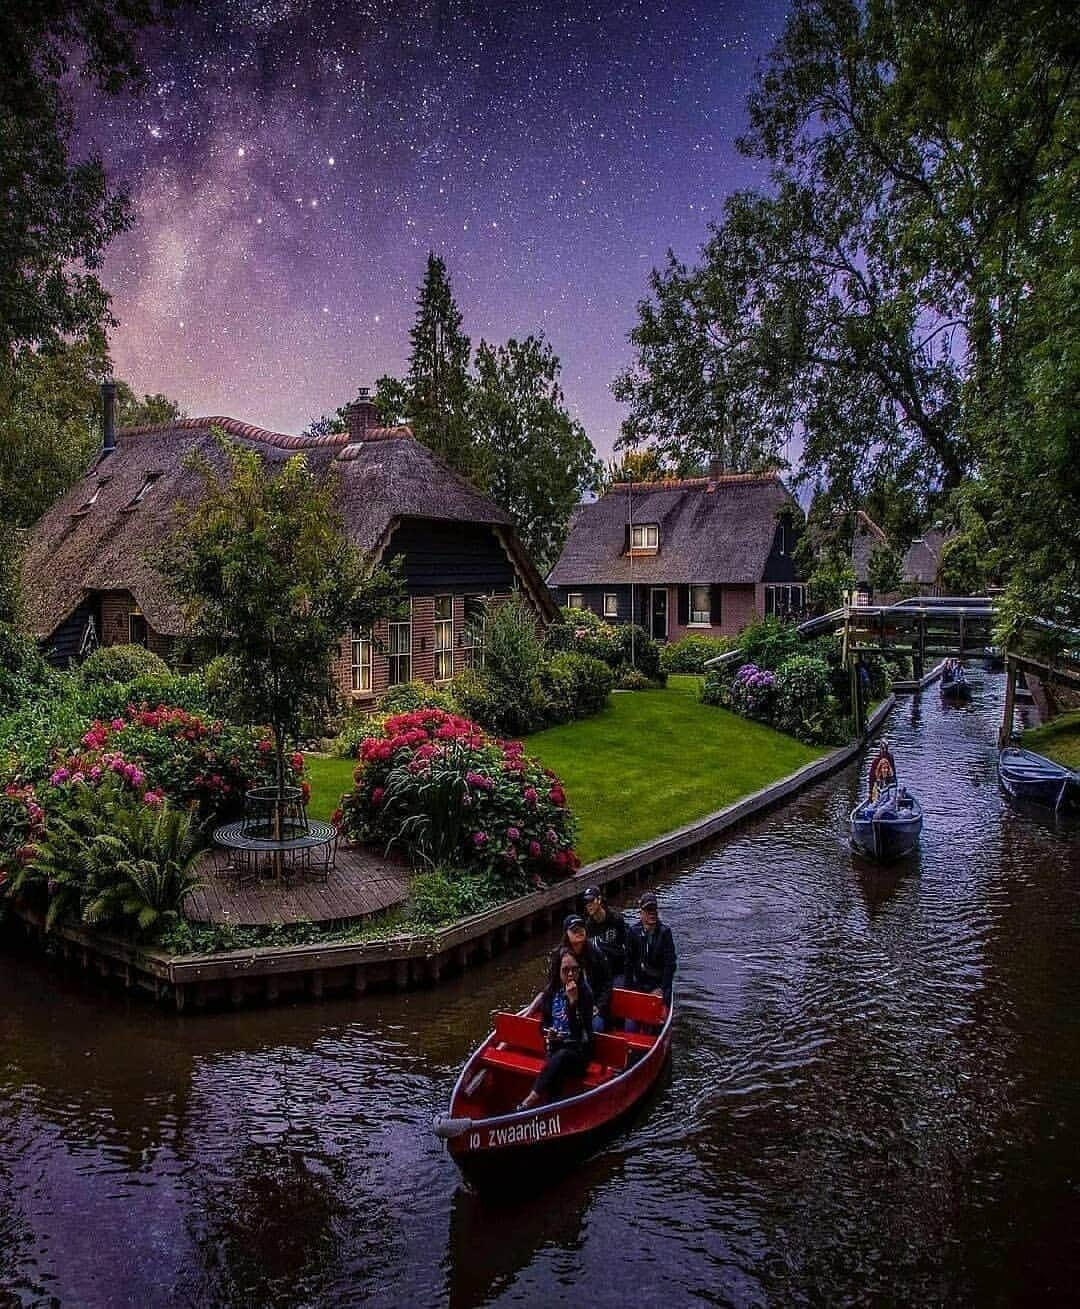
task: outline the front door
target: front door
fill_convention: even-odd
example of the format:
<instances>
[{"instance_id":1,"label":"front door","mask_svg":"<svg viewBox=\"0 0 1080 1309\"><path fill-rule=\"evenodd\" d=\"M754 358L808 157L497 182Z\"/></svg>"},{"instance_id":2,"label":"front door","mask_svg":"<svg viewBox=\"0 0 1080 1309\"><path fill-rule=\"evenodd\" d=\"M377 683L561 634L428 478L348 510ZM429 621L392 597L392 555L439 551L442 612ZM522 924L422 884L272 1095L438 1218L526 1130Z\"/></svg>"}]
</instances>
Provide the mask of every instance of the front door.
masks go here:
<instances>
[{"instance_id":1,"label":"front door","mask_svg":"<svg viewBox=\"0 0 1080 1309\"><path fill-rule=\"evenodd\" d=\"M650 631L653 638L657 640L666 640L668 633L667 604L667 588L651 588L651 616Z\"/></svg>"}]
</instances>

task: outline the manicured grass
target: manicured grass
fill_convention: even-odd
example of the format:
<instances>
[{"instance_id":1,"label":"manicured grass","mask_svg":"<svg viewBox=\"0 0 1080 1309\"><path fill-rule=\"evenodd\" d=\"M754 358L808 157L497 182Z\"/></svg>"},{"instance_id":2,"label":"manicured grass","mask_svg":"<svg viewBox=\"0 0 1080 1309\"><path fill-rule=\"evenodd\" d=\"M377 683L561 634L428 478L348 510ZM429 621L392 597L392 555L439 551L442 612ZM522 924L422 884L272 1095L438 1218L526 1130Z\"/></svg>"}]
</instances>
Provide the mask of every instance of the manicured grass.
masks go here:
<instances>
[{"instance_id":1,"label":"manicured grass","mask_svg":"<svg viewBox=\"0 0 1080 1309\"><path fill-rule=\"evenodd\" d=\"M1061 715L1041 727L1024 732L1020 741L1022 747L1046 756L1074 770L1080 770L1080 709Z\"/></svg>"},{"instance_id":2,"label":"manicured grass","mask_svg":"<svg viewBox=\"0 0 1080 1309\"><path fill-rule=\"evenodd\" d=\"M613 694L610 708L595 717L547 730L527 738L525 748L559 775L579 824L578 852L584 863L624 850L710 813L794 771L825 752L720 709L703 705L696 699L700 677L671 676L667 690Z\"/></svg>"},{"instance_id":3,"label":"manicured grass","mask_svg":"<svg viewBox=\"0 0 1080 1309\"><path fill-rule=\"evenodd\" d=\"M353 773L356 766L356 760L334 758L308 754L305 758L306 762L305 775L311 784L312 792L308 807L309 816L315 820L327 821L339 804L341 795L353 788Z\"/></svg>"}]
</instances>

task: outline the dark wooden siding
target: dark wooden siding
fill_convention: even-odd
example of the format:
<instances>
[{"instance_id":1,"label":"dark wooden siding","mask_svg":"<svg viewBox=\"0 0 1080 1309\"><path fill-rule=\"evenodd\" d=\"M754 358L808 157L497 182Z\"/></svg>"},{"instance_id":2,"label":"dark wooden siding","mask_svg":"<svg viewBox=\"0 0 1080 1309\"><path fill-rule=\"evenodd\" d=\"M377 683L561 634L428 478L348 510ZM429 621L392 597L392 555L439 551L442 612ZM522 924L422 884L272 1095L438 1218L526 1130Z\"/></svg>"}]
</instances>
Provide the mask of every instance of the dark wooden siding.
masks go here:
<instances>
[{"instance_id":1,"label":"dark wooden siding","mask_svg":"<svg viewBox=\"0 0 1080 1309\"><path fill-rule=\"evenodd\" d=\"M88 620L93 616L99 644L101 640L101 622L100 607L96 596L84 600L52 634L43 644L45 656L50 663L59 668L66 668L77 662L81 645Z\"/></svg>"},{"instance_id":2,"label":"dark wooden siding","mask_svg":"<svg viewBox=\"0 0 1080 1309\"><path fill-rule=\"evenodd\" d=\"M552 588L559 608L567 607L569 593L582 594L583 607L610 622L624 623L630 620L630 589L628 585L609 584L597 586L559 587ZM604 598L605 594L615 594L617 598L617 612L614 618L604 615ZM639 610L648 604L648 589L638 587Z\"/></svg>"},{"instance_id":3,"label":"dark wooden siding","mask_svg":"<svg viewBox=\"0 0 1080 1309\"><path fill-rule=\"evenodd\" d=\"M788 583L803 580L793 561L793 553L801 532L788 516L776 525L772 546L766 564L762 580L766 582ZM781 530L783 534L783 553L781 553Z\"/></svg>"},{"instance_id":4,"label":"dark wooden siding","mask_svg":"<svg viewBox=\"0 0 1080 1309\"><path fill-rule=\"evenodd\" d=\"M406 584L410 594L419 595L474 591L480 593L509 592L515 584L515 572L493 529L483 524L408 519L402 522L393 534L386 552L387 557L403 555Z\"/></svg>"}]
</instances>

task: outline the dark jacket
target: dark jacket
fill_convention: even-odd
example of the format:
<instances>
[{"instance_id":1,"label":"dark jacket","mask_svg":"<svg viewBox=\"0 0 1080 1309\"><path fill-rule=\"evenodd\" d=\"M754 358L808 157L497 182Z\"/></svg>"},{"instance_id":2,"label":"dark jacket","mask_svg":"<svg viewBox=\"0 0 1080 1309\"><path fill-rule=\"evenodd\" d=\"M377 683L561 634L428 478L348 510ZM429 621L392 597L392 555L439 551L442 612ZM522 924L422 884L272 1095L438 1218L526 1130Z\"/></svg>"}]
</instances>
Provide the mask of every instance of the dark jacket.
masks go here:
<instances>
[{"instance_id":1,"label":"dark jacket","mask_svg":"<svg viewBox=\"0 0 1080 1309\"><path fill-rule=\"evenodd\" d=\"M590 918L586 918L586 930L589 941L603 953L612 977L625 976L626 958L626 945L628 926L625 917L617 910L607 907L605 911L605 920L601 923L596 923Z\"/></svg>"},{"instance_id":2,"label":"dark jacket","mask_svg":"<svg viewBox=\"0 0 1080 1309\"><path fill-rule=\"evenodd\" d=\"M586 1057L591 1049L593 1037L594 998L588 983L583 977L578 986L579 995L577 1005L569 1010L570 1026L570 1036L562 1039L555 1048L575 1047ZM555 996L562 988L561 982L554 988L549 985L542 994L541 1012L543 1027L548 1028L552 1023L552 1006Z\"/></svg>"},{"instance_id":3,"label":"dark jacket","mask_svg":"<svg viewBox=\"0 0 1080 1309\"><path fill-rule=\"evenodd\" d=\"M582 960L584 975L590 987L594 1006L597 1011L606 1017L610 1005L612 985L611 973L603 952L586 939ZM549 989L553 988L557 990L561 984L559 971L561 955L567 947L561 943L552 952L549 959L548 978Z\"/></svg>"},{"instance_id":4,"label":"dark jacket","mask_svg":"<svg viewBox=\"0 0 1080 1309\"><path fill-rule=\"evenodd\" d=\"M627 958L626 981L629 988L643 991L662 990L666 1005L670 1005L677 960L674 942L670 929L660 921L655 931L647 935L641 922L630 927L627 937Z\"/></svg>"}]
</instances>

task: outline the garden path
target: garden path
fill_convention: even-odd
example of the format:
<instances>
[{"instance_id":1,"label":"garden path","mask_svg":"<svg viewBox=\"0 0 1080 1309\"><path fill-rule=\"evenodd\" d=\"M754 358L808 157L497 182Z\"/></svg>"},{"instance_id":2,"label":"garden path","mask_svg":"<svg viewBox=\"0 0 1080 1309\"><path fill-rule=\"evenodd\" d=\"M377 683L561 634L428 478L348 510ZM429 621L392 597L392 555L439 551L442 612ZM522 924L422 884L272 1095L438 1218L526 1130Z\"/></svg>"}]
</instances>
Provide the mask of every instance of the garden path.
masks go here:
<instances>
[{"instance_id":1,"label":"garden path","mask_svg":"<svg viewBox=\"0 0 1080 1309\"><path fill-rule=\"evenodd\" d=\"M257 926L306 920L315 923L351 923L381 912L404 901L408 892L409 868L384 859L367 849L340 845L335 866L326 883L297 877L288 885L265 879L241 887L236 884L235 874L225 871L231 862L227 851L213 850L206 855L199 868L203 885L188 898L184 914L197 923L228 923L234 926Z\"/></svg>"}]
</instances>

